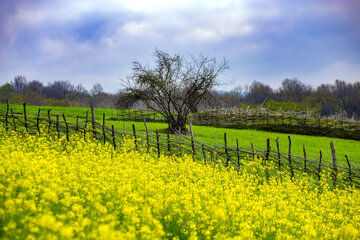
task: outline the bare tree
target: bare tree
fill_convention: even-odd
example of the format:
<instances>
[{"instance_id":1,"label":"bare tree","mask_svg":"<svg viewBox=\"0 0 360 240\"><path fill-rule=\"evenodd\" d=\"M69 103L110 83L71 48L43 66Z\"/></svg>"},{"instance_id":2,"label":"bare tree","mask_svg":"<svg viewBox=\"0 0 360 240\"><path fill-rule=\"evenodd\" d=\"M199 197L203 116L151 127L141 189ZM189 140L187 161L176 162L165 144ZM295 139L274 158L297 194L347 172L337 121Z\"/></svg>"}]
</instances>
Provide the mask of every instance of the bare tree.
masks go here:
<instances>
[{"instance_id":1,"label":"bare tree","mask_svg":"<svg viewBox=\"0 0 360 240\"><path fill-rule=\"evenodd\" d=\"M192 57L188 60L181 56L176 54L172 56L164 51L156 50L154 54L155 60L155 68L146 67L137 61L133 62L133 71L132 75L128 77L123 93L118 100L118 104L126 107L130 107L136 102L140 100L150 109L159 112L167 121L170 131L174 133L187 133L186 126L188 115L191 111L196 111L197 106L202 99L210 95L210 91L214 86L218 85L218 76L229 68L226 58L219 65L215 58L211 58L200 56L197 58Z\"/></svg>"}]
</instances>

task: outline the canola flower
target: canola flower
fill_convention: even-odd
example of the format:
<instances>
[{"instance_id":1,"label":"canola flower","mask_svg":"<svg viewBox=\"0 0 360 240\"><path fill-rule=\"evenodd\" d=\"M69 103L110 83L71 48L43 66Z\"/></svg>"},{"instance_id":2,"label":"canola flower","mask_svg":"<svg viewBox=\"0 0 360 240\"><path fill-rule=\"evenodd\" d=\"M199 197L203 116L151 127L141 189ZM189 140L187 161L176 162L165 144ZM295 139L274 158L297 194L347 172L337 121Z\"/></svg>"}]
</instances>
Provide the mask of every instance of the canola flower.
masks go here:
<instances>
[{"instance_id":1,"label":"canola flower","mask_svg":"<svg viewBox=\"0 0 360 240\"><path fill-rule=\"evenodd\" d=\"M239 172L217 165L194 162L191 156L163 156L159 158L142 150L134 151L133 140L125 139L119 151L115 152L111 145L98 143L90 139L85 140L74 134L68 143L65 139L53 140L47 136L39 135L33 136L14 133L6 134L2 129L0 136L0 239L256 239L360 239L360 191L354 188L334 189L326 182L321 183L320 188L315 188L306 177L298 176L292 180L283 175L267 177L261 164L261 159L247 163Z\"/></svg>"}]
</instances>

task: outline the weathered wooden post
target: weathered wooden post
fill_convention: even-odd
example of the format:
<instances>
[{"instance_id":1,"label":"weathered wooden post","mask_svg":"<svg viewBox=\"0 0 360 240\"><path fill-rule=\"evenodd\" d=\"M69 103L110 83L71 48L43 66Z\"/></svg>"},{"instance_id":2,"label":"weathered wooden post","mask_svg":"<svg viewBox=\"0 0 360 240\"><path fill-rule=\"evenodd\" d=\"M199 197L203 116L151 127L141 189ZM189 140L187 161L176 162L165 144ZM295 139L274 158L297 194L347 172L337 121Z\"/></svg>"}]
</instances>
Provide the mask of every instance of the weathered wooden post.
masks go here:
<instances>
[{"instance_id":1,"label":"weathered wooden post","mask_svg":"<svg viewBox=\"0 0 360 240\"><path fill-rule=\"evenodd\" d=\"M253 162L255 160L255 156L253 143L251 143L251 151Z\"/></svg>"},{"instance_id":2,"label":"weathered wooden post","mask_svg":"<svg viewBox=\"0 0 360 240\"><path fill-rule=\"evenodd\" d=\"M281 170L281 158L279 146L279 139L277 136L276 141L277 150L278 158L278 166L280 172Z\"/></svg>"},{"instance_id":3,"label":"weathered wooden post","mask_svg":"<svg viewBox=\"0 0 360 240\"><path fill-rule=\"evenodd\" d=\"M40 117L40 109L39 107L37 114L37 128L39 135L40 133L40 129L39 125Z\"/></svg>"},{"instance_id":4,"label":"weathered wooden post","mask_svg":"<svg viewBox=\"0 0 360 240\"><path fill-rule=\"evenodd\" d=\"M94 138L97 139L96 126L95 111L95 110L94 106L91 106L92 121L93 135Z\"/></svg>"},{"instance_id":5,"label":"weathered wooden post","mask_svg":"<svg viewBox=\"0 0 360 240\"><path fill-rule=\"evenodd\" d=\"M171 149L170 138L169 129L167 132L167 140L168 150L168 154L171 155Z\"/></svg>"},{"instance_id":6,"label":"weathered wooden post","mask_svg":"<svg viewBox=\"0 0 360 240\"><path fill-rule=\"evenodd\" d=\"M227 158L225 166L228 166L230 161L230 159L227 146L227 136L225 131L224 136L224 146L226 157Z\"/></svg>"},{"instance_id":7,"label":"weathered wooden post","mask_svg":"<svg viewBox=\"0 0 360 240\"><path fill-rule=\"evenodd\" d=\"M7 106L5 115L5 119L6 131L8 131L8 118L9 106L8 99L6 99L6 104Z\"/></svg>"},{"instance_id":8,"label":"weathered wooden post","mask_svg":"<svg viewBox=\"0 0 360 240\"><path fill-rule=\"evenodd\" d=\"M84 139L86 139L86 135L88 120L88 111L87 109L85 118L84 133Z\"/></svg>"},{"instance_id":9,"label":"weathered wooden post","mask_svg":"<svg viewBox=\"0 0 360 240\"><path fill-rule=\"evenodd\" d=\"M149 153L150 144L149 143L149 137L148 128L147 127L145 117L144 120L144 124L146 132L146 137L147 149L147 153Z\"/></svg>"},{"instance_id":10,"label":"weathered wooden post","mask_svg":"<svg viewBox=\"0 0 360 240\"><path fill-rule=\"evenodd\" d=\"M189 125L190 125L191 138L191 142L192 150L193 157L195 157L196 154L194 142L194 136L192 128L192 124L191 121Z\"/></svg>"},{"instance_id":11,"label":"weathered wooden post","mask_svg":"<svg viewBox=\"0 0 360 240\"><path fill-rule=\"evenodd\" d=\"M156 130L156 134L157 146L158 157L160 157L160 147L159 138L159 134L158 130Z\"/></svg>"},{"instance_id":12,"label":"weathered wooden post","mask_svg":"<svg viewBox=\"0 0 360 240\"><path fill-rule=\"evenodd\" d=\"M335 184L337 179L338 165L337 167L336 153L334 145L334 142L332 141L331 140L330 145L332 155L333 167L333 171L332 175L334 183Z\"/></svg>"},{"instance_id":13,"label":"weathered wooden post","mask_svg":"<svg viewBox=\"0 0 360 240\"><path fill-rule=\"evenodd\" d=\"M51 110L52 109L48 109L47 113L48 117L48 124L49 122L48 132L50 135L51 129L51 125L52 123L50 114Z\"/></svg>"},{"instance_id":14,"label":"weathered wooden post","mask_svg":"<svg viewBox=\"0 0 360 240\"><path fill-rule=\"evenodd\" d=\"M348 167L349 177L350 185L352 185L352 170L350 162L347 155L345 155L345 157L347 161Z\"/></svg>"},{"instance_id":15,"label":"weathered wooden post","mask_svg":"<svg viewBox=\"0 0 360 240\"><path fill-rule=\"evenodd\" d=\"M27 118L26 109L26 102L23 103L24 115L24 123L26 132L28 132Z\"/></svg>"},{"instance_id":16,"label":"weathered wooden post","mask_svg":"<svg viewBox=\"0 0 360 240\"><path fill-rule=\"evenodd\" d=\"M135 126L136 125L132 124L133 134L134 137L135 149L138 150L137 143L137 139Z\"/></svg>"},{"instance_id":17,"label":"weathered wooden post","mask_svg":"<svg viewBox=\"0 0 360 240\"><path fill-rule=\"evenodd\" d=\"M11 107L10 112L11 110L12 120L13 118L14 131L16 131L17 130L16 125L16 123L14 113Z\"/></svg>"},{"instance_id":18,"label":"weathered wooden post","mask_svg":"<svg viewBox=\"0 0 360 240\"><path fill-rule=\"evenodd\" d=\"M305 145L303 145L304 160L304 172L307 172L307 163L306 152Z\"/></svg>"},{"instance_id":19,"label":"weathered wooden post","mask_svg":"<svg viewBox=\"0 0 360 240\"><path fill-rule=\"evenodd\" d=\"M319 162L318 171L318 178L320 182L321 176L321 170L322 172L321 168L322 156L322 151L320 150Z\"/></svg>"},{"instance_id":20,"label":"weathered wooden post","mask_svg":"<svg viewBox=\"0 0 360 240\"><path fill-rule=\"evenodd\" d=\"M291 173L291 178L295 177L294 176L293 168L292 164L291 153L291 138L292 137L288 136L289 144L289 148L288 157L289 165Z\"/></svg>"},{"instance_id":21,"label":"weathered wooden post","mask_svg":"<svg viewBox=\"0 0 360 240\"><path fill-rule=\"evenodd\" d=\"M103 122L102 127L103 135L104 141L103 139L104 145L106 141L105 126L105 114L103 111Z\"/></svg>"},{"instance_id":22,"label":"weathered wooden post","mask_svg":"<svg viewBox=\"0 0 360 240\"><path fill-rule=\"evenodd\" d=\"M59 140L61 136L59 125L59 116L57 113L56 118L56 129L58 137Z\"/></svg>"},{"instance_id":23,"label":"weathered wooden post","mask_svg":"<svg viewBox=\"0 0 360 240\"><path fill-rule=\"evenodd\" d=\"M115 135L114 125L112 125L112 138L113 142L114 150L116 150L116 146Z\"/></svg>"},{"instance_id":24,"label":"weathered wooden post","mask_svg":"<svg viewBox=\"0 0 360 240\"><path fill-rule=\"evenodd\" d=\"M205 165L207 161L206 157L205 148L204 150L204 146L202 143L202 151L204 159L204 161Z\"/></svg>"},{"instance_id":25,"label":"weathered wooden post","mask_svg":"<svg viewBox=\"0 0 360 240\"><path fill-rule=\"evenodd\" d=\"M65 114L63 112L62 116L66 126L66 136L68 143L69 141L69 131L68 124L66 120Z\"/></svg>"},{"instance_id":26,"label":"weathered wooden post","mask_svg":"<svg viewBox=\"0 0 360 240\"><path fill-rule=\"evenodd\" d=\"M267 147L265 159L265 164L267 164L268 159L269 161L270 150L271 152L270 142L270 138L267 138Z\"/></svg>"},{"instance_id":27,"label":"weathered wooden post","mask_svg":"<svg viewBox=\"0 0 360 240\"><path fill-rule=\"evenodd\" d=\"M239 148L238 139L236 139L236 145L237 159L238 160L237 164L240 169L240 161Z\"/></svg>"}]
</instances>

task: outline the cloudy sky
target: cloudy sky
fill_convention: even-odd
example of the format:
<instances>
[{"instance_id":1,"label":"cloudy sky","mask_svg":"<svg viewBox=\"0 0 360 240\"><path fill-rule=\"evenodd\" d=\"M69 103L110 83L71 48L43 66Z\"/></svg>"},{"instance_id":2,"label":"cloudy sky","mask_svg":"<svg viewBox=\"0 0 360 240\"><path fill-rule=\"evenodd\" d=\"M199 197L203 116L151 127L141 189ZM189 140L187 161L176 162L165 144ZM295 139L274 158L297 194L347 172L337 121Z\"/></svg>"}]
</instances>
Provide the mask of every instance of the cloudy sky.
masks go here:
<instances>
[{"instance_id":1,"label":"cloudy sky","mask_svg":"<svg viewBox=\"0 0 360 240\"><path fill-rule=\"evenodd\" d=\"M121 87L119 79L125 78L131 71L131 62L135 60L151 65L154 50L158 49L187 56L201 54L228 59L231 67L221 79L223 85L219 88L227 90L239 85L251 84L253 80L264 82L274 87L278 87L283 79L296 77L303 82L316 86L322 83L333 83L336 78L351 82L360 81L360 0L181 0L51 0L0 0L0 84L12 81L16 75L23 75L29 80L39 80L45 83L57 80L68 80L75 84L81 84L90 90L94 83L100 83L107 92L114 92Z\"/></svg>"}]
</instances>

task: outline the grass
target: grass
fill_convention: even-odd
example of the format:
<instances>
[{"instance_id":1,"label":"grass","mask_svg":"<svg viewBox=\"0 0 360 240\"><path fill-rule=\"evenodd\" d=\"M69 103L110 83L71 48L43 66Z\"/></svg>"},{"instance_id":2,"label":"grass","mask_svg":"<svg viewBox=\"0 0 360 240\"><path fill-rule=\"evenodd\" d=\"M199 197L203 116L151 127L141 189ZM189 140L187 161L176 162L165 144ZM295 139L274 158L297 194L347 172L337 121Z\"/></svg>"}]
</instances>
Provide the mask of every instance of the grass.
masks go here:
<instances>
[{"instance_id":1,"label":"grass","mask_svg":"<svg viewBox=\"0 0 360 240\"><path fill-rule=\"evenodd\" d=\"M308 159L318 159L320 150L322 151L323 159L330 161L331 157L330 142L334 141L338 163L339 165L346 166L345 154L349 157L351 163L360 167L360 141L326 137L279 133L245 129L234 129L203 126L193 126L194 135L196 140L212 144L224 145L224 133L227 132L227 141L229 146L236 146L236 139L238 139L240 147L250 147L252 142L255 146L266 147L266 139L270 138L271 147L274 151L276 148L275 138L279 137L280 149L281 152L288 152L288 136L291 136L292 142L292 155L303 156L303 145L305 145ZM118 110L112 109L100 109L95 109L95 112L97 121L102 122L103 112L106 116L106 125L113 126L118 129L131 130L133 123L137 130L145 130L144 122L118 121L108 120L112 117L116 116ZM42 114L47 114L47 110L51 108L51 114L60 114L64 113L69 121L73 121L77 115L84 117L89 110L89 120L90 118L90 108L58 107L45 107L40 107ZM166 123L148 122L147 126L149 130L164 130L168 127ZM36 114L39 106L27 106L27 112L30 114ZM16 112L23 112L23 106L21 105L9 105ZM0 109L6 110L6 104L0 104Z\"/></svg>"}]
</instances>

